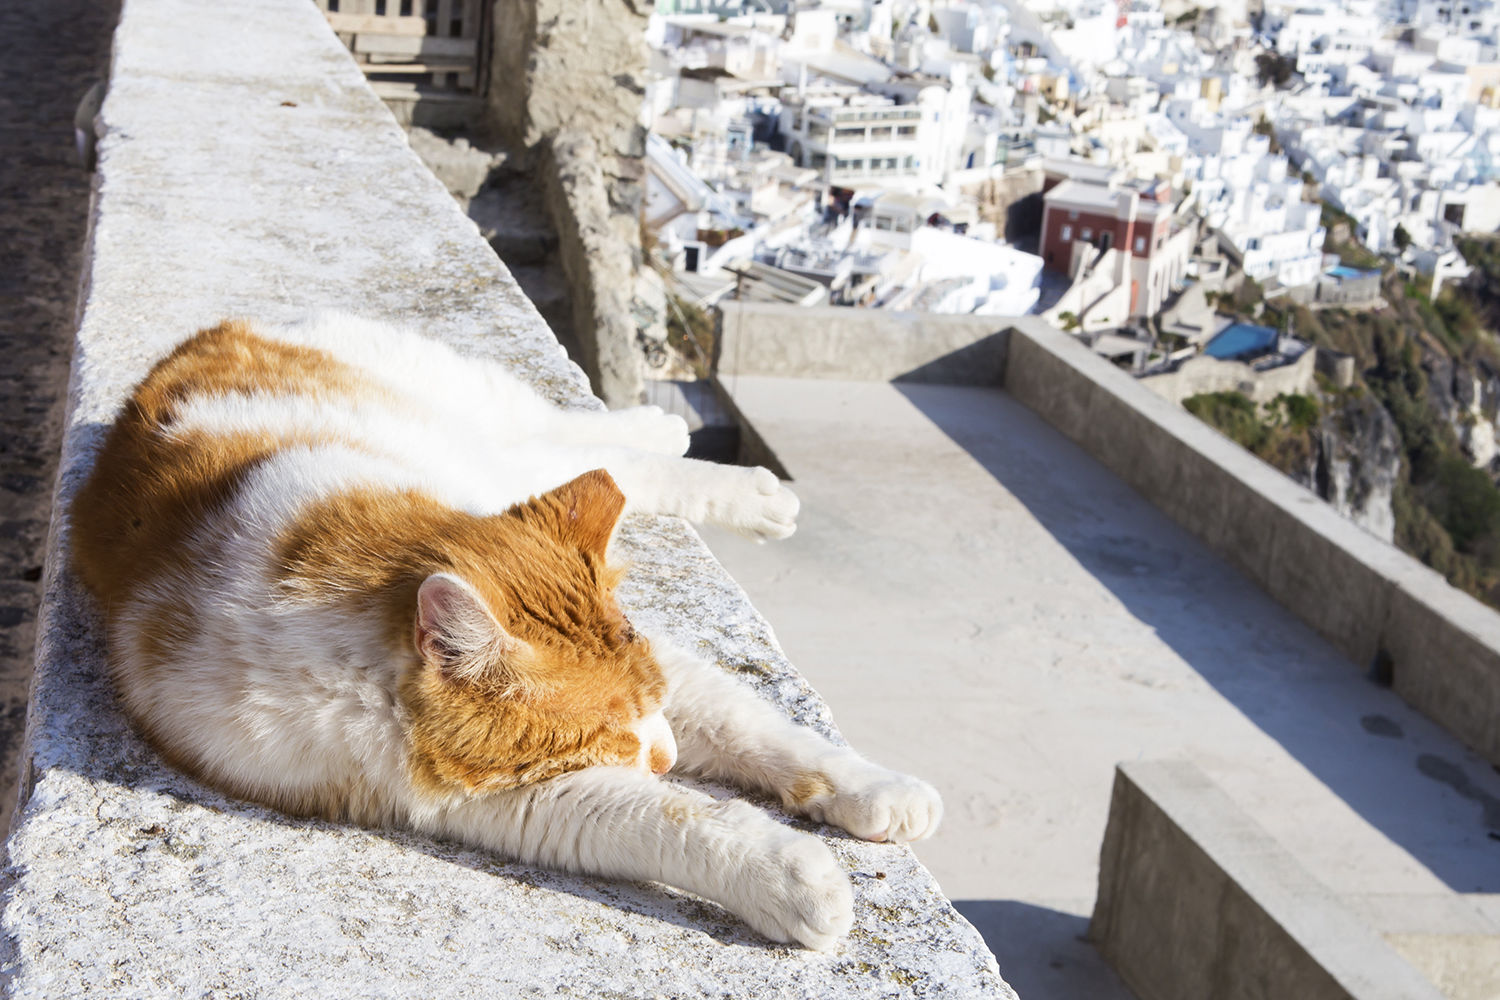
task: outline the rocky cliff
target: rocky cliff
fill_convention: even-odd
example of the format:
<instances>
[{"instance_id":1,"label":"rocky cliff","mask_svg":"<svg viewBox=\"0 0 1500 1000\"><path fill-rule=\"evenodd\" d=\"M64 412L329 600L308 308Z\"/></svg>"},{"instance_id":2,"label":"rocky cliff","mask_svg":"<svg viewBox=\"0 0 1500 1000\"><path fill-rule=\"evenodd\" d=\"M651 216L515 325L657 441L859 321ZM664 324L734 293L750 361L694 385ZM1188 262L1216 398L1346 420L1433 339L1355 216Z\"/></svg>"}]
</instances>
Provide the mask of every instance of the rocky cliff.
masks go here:
<instances>
[{"instance_id":1,"label":"rocky cliff","mask_svg":"<svg viewBox=\"0 0 1500 1000\"><path fill-rule=\"evenodd\" d=\"M1395 540L1393 496L1401 471L1401 440L1394 423L1383 407L1365 394L1333 400L1312 434L1316 450L1307 477L1295 476L1343 514L1384 541Z\"/></svg>"},{"instance_id":2,"label":"rocky cliff","mask_svg":"<svg viewBox=\"0 0 1500 1000\"><path fill-rule=\"evenodd\" d=\"M1500 607L1500 341L1495 332L1500 316L1500 249L1493 253L1497 277L1492 287L1475 279L1432 298L1388 272L1381 287L1385 305L1380 310L1311 309L1286 301L1231 305L1235 312L1284 328L1290 326L1321 349L1349 356L1355 373L1347 389L1323 379L1309 396L1281 397L1261 407L1234 393L1184 400L1188 408L1316 492L1356 522L1428 563L1455 584Z\"/></svg>"}]
</instances>

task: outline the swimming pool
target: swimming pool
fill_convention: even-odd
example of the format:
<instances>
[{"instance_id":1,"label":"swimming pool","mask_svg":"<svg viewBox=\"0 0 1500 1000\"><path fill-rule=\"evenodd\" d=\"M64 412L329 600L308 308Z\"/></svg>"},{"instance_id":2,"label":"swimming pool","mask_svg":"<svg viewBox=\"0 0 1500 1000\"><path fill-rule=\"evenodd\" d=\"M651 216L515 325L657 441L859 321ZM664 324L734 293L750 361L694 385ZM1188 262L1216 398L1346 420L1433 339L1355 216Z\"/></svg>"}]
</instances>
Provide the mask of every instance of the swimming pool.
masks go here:
<instances>
[{"instance_id":1,"label":"swimming pool","mask_svg":"<svg viewBox=\"0 0 1500 1000\"><path fill-rule=\"evenodd\" d=\"M1340 264L1330 269L1327 273L1332 276L1346 280L1363 278L1379 272L1367 270L1363 270Z\"/></svg>"},{"instance_id":2,"label":"swimming pool","mask_svg":"<svg viewBox=\"0 0 1500 1000\"><path fill-rule=\"evenodd\" d=\"M1221 360L1239 359L1266 353L1276 344L1278 334L1274 328L1246 323L1233 323L1213 337L1204 348L1204 353Z\"/></svg>"}]
</instances>

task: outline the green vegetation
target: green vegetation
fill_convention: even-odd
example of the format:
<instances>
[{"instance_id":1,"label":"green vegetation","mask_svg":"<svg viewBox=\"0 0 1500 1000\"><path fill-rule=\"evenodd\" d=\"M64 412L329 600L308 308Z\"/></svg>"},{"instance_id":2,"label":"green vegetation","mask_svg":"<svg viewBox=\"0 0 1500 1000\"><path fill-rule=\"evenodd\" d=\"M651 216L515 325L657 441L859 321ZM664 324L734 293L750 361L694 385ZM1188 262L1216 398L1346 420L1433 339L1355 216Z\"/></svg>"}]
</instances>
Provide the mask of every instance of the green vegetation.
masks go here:
<instances>
[{"instance_id":1,"label":"green vegetation","mask_svg":"<svg viewBox=\"0 0 1500 1000\"><path fill-rule=\"evenodd\" d=\"M1296 394L1283 394L1260 407L1240 392L1221 392L1188 397L1183 404L1188 411L1263 459L1286 471L1306 472L1316 452L1312 434L1320 419L1319 402L1311 396Z\"/></svg>"},{"instance_id":2,"label":"green vegetation","mask_svg":"<svg viewBox=\"0 0 1500 1000\"><path fill-rule=\"evenodd\" d=\"M690 302L672 294L669 298L666 323L668 334L667 341L671 348L702 378L708 376L712 363L715 340L715 323L710 313Z\"/></svg>"},{"instance_id":3,"label":"green vegetation","mask_svg":"<svg viewBox=\"0 0 1500 1000\"><path fill-rule=\"evenodd\" d=\"M1255 279L1245 276L1240 284L1232 293L1220 295L1218 302L1229 311L1247 318L1253 318L1257 312L1257 308L1264 300L1263 288Z\"/></svg>"},{"instance_id":4,"label":"green vegetation","mask_svg":"<svg viewBox=\"0 0 1500 1000\"><path fill-rule=\"evenodd\" d=\"M1358 223L1353 217L1326 200L1321 200L1320 205L1320 223L1326 230L1323 252L1337 254L1345 265L1365 270L1384 269L1385 260L1359 242Z\"/></svg>"},{"instance_id":5,"label":"green vegetation","mask_svg":"<svg viewBox=\"0 0 1500 1000\"><path fill-rule=\"evenodd\" d=\"M1463 285L1447 284L1434 301L1388 271L1381 290L1389 306L1379 311L1313 310L1284 299L1260 303L1251 291L1219 296L1218 309L1285 329L1323 349L1352 355L1358 375L1354 385L1344 390L1321 378L1316 396L1283 396L1261 407L1239 393L1206 394L1185 400L1184 407L1270 463L1307 483L1316 465L1320 429L1352 439L1350 428L1378 429L1381 417L1370 408L1383 408L1398 432L1401 470L1392 497L1396 544L1442 573L1451 582L1500 608L1500 492L1491 471L1473 466L1462 449L1454 421L1467 419L1452 400L1452 386L1434 382L1434 378L1495 378L1500 367L1500 245L1500 238L1462 240L1459 247L1476 271ZM1325 225L1341 213L1325 205Z\"/></svg>"},{"instance_id":6,"label":"green vegetation","mask_svg":"<svg viewBox=\"0 0 1500 1000\"><path fill-rule=\"evenodd\" d=\"M1286 86L1295 72L1295 59L1272 52L1262 52L1256 56L1257 77L1262 86L1270 84L1279 89Z\"/></svg>"},{"instance_id":7,"label":"green vegetation","mask_svg":"<svg viewBox=\"0 0 1500 1000\"><path fill-rule=\"evenodd\" d=\"M1268 150L1273 154L1281 153L1282 149L1275 133L1273 123L1263 114L1256 122L1252 130L1257 134L1265 136L1269 139Z\"/></svg>"}]
</instances>

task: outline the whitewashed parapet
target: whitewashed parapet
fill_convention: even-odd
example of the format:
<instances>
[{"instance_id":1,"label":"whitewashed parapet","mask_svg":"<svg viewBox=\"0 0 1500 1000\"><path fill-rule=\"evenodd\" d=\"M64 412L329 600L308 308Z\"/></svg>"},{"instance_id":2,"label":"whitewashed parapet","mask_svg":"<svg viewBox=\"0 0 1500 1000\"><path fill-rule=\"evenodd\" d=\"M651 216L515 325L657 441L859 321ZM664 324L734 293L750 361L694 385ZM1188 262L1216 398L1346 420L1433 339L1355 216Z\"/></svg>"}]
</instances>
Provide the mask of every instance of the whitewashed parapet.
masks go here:
<instances>
[{"instance_id":1,"label":"whitewashed parapet","mask_svg":"<svg viewBox=\"0 0 1500 1000\"><path fill-rule=\"evenodd\" d=\"M979 936L955 912L908 850L826 835L856 885L856 928L840 950L826 955L770 946L718 908L661 887L566 877L423 838L290 819L217 795L171 771L128 730L105 677L99 619L67 570L67 522L52 525L17 827L9 842L0 964L9 996L502 997L776 996L781 997L1013 997ZM196 329L229 314L282 320L316 307L346 307L411 323L468 351L502 359L560 402L596 406L534 309L473 227L422 164L308 0L126 0L101 120L98 182L56 510L65 511L115 410L155 358ZM620 542L635 568L625 601L639 621L698 642L797 718L832 733L828 710L782 657L766 624L685 525L660 518L629 523Z\"/></svg>"}]
</instances>

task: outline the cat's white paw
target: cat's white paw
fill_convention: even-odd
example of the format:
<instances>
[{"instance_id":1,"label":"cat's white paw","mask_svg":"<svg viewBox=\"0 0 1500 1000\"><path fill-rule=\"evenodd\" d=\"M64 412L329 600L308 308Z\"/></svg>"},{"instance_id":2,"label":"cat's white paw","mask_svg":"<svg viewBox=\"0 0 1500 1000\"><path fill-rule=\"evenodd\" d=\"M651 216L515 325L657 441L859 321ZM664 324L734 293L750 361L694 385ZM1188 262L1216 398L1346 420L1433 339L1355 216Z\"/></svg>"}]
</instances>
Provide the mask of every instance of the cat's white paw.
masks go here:
<instances>
[{"instance_id":1,"label":"cat's white paw","mask_svg":"<svg viewBox=\"0 0 1500 1000\"><path fill-rule=\"evenodd\" d=\"M642 450L679 457L685 454L688 449L690 440L688 425L684 418L678 415L664 412L661 407L654 405L645 405L614 411L610 415L611 419L621 431L622 440L631 446Z\"/></svg>"},{"instance_id":2,"label":"cat's white paw","mask_svg":"<svg viewBox=\"0 0 1500 1000\"><path fill-rule=\"evenodd\" d=\"M853 923L853 896L850 880L827 847L814 837L782 828L767 845L745 859L747 891L737 907L740 916L758 932L777 942L794 942L815 950L829 950L848 933Z\"/></svg>"},{"instance_id":3,"label":"cat's white paw","mask_svg":"<svg viewBox=\"0 0 1500 1000\"><path fill-rule=\"evenodd\" d=\"M715 521L739 533L758 540L783 539L794 533L800 502L794 493L780 482L773 472L761 467L733 470L735 477L725 495L712 512Z\"/></svg>"},{"instance_id":4,"label":"cat's white paw","mask_svg":"<svg viewBox=\"0 0 1500 1000\"><path fill-rule=\"evenodd\" d=\"M923 839L936 831L942 817L943 807L940 795L930 784L914 777L863 762L854 775L834 778L832 795L809 802L807 811L815 817L838 826L857 837L871 841L908 843Z\"/></svg>"}]
</instances>

